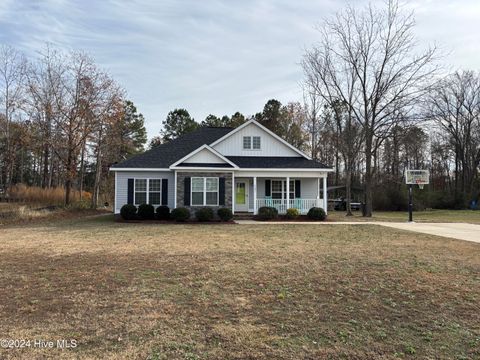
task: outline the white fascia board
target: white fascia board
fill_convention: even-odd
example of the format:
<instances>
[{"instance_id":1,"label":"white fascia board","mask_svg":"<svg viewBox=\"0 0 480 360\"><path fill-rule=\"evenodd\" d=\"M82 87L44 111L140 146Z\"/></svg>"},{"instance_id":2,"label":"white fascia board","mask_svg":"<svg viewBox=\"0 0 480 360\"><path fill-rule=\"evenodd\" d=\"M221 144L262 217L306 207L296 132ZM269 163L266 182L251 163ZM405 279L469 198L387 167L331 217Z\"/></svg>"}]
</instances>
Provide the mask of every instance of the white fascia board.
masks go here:
<instances>
[{"instance_id":1,"label":"white fascia board","mask_svg":"<svg viewBox=\"0 0 480 360\"><path fill-rule=\"evenodd\" d=\"M301 172L305 171L310 172L333 172L334 170L330 168L240 168L236 170L240 172L243 171L260 171L258 172L267 171L273 171L280 172L284 171L291 172L298 171L296 172Z\"/></svg>"},{"instance_id":2,"label":"white fascia board","mask_svg":"<svg viewBox=\"0 0 480 360\"><path fill-rule=\"evenodd\" d=\"M251 119L245 123L240 126L236 128L232 131L228 133L211 144L209 145L212 147L218 144L250 124L254 124L269 134L273 137L299 154L303 157L307 158L307 159L311 160L312 158L286 141L276 134L264 126L262 125L254 119Z\"/></svg>"},{"instance_id":3,"label":"white fascia board","mask_svg":"<svg viewBox=\"0 0 480 360\"><path fill-rule=\"evenodd\" d=\"M189 170L196 171L209 170L209 171L213 170L230 171L234 170L238 170L239 169L234 169L231 167L192 167L187 167L175 166L177 167L172 167L171 170Z\"/></svg>"},{"instance_id":4,"label":"white fascia board","mask_svg":"<svg viewBox=\"0 0 480 360\"><path fill-rule=\"evenodd\" d=\"M109 168L109 171L140 171L138 172L145 171L170 171L170 169L168 168L111 168L113 167Z\"/></svg>"},{"instance_id":5,"label":"white fascia board","mask_svg":"<svg viewBox=\"0 0 480 360\"><path fill-rule=\"evenodd\" d=\"M180 164L189 158L193 156L199 152L204 149L206 149L211 152L230 165L235 168L238 168L238 166L214 149L209 146L209 145L205 144L193 151L174 163L170 166L170 169L174 169L178 168L177 164L178 166Z\"/></svg>"}]
</instances>

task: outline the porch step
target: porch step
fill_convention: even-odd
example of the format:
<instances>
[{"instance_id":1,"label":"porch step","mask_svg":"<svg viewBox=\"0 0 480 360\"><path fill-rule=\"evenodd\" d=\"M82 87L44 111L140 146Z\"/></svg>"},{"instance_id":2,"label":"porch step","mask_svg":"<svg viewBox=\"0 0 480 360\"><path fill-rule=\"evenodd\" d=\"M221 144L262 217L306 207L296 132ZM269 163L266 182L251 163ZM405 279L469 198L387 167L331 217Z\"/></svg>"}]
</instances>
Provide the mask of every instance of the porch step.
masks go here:
<instances>
[{"instance_id":1,"label":"porch step","mask_svg":"<svg viewBox=\"0 0 480 360\"><path fill-rule=\"evenodd\" d=\"M254 218L254 215L251 213L244 212L246 213L239 212L241 213L236 212L234 215L233 219L236 220L250 220Z\"/></svg>"}]
</instances>

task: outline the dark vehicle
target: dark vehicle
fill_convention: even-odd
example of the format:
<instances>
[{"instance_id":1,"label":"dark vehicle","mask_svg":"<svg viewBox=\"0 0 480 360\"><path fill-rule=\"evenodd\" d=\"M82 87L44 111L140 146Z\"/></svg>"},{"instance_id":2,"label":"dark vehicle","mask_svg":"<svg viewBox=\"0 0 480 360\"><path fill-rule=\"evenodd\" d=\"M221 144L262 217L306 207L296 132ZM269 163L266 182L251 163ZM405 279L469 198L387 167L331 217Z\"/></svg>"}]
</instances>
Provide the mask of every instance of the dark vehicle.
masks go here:
<instances>
[{"instance_id":1,"label":"dark vehicle","mask_svg":"<svg viewBox=\"0 0 480 360\"><path fill-rule=\"evenodd\" d=\"M346 211L347 203L346 199L341 198L339 199L335 199L334 202L334 210L337 211ZM353 200L351 200L350 205L352 211L360 211L362 206L362 204Z\"/></svg>"}]
</instances>

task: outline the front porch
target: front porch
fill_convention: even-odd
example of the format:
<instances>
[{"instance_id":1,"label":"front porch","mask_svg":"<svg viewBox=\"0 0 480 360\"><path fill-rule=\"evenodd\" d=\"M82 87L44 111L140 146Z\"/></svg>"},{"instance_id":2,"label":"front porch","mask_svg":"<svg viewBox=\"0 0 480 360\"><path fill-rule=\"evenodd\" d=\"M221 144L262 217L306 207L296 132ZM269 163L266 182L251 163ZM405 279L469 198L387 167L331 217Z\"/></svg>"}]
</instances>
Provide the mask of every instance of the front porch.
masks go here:
<instances>
[{"instance_id":1,"label":"front porch","mask_svg":"<svg viewBox=\"0 0 480 360\"><path fill-rule=\"evenodd\" d=\"M312 207L319 207L327 211L327 173L318 176L318 172L317 175L312 174L302 177L287 176L283 177L275 176L276 177L254 176L247 177L237 175L233 182L233 213L251 213L255 215L258 213L258 209L265 206L276 208L279 214L286 214L288 208L298 208L300 215L306 215Z\"/></svg>"}]
</instances>

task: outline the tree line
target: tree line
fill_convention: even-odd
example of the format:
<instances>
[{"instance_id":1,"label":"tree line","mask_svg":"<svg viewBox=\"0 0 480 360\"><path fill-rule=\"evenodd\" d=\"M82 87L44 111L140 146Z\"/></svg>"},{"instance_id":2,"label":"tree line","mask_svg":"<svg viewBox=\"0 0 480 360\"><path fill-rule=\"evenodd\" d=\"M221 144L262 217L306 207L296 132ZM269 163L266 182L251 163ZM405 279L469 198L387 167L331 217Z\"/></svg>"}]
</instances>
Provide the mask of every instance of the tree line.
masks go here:
<instances>
[{"instance_id":1,"label":"tree line","mask_svg":"<svg viewBox=\"0 0 480 360\"><path fill-rule=\"evenodd\" d=\"M304 53L301 64L304 73L302 101L284 104L273 98L257 114L209 115L198 123L183 107L170 111L162 124L162 132L150 139L149 148L168 142L201 126L236 127L253 118L318 161L333 166L335 170L329 181L330 185L344 186L347 205L353 197L366 203L366 216L371 216L373 209L398 210L406 208L405 169L428 169L431 173L431 185L417 196L419 206L441 208L464 208L479 197L480 135L480 74L472 70L457 71L451 74L444 72L437 47L418 49L413 13L404 11L397 1L391 0L379 8L369 5L363 9L348 6L318 26L318 42ZM112 194L112 183L108 170L111 164L143 151L147 141L144 119L132 102L126 100L125 91L84 52L63 52L47 47L34 59L28 60L14 48L3 46L0 52L0 97L2 112L0 116L0 184L7 188L12 184L23 183L45 187L65 186L67 205L72 187L78 190L87 189L93 193L91 205L96 206L101 193Z\"/></svg>"},{"instance_id":2,"label":"tree line","mask_svg":"<svg viewBox=\"0 0 480 360\"><path fill-rule=\"evenodd\" d=\"M1 46L0 51L0 147L0 187L7 191L14 184L21 183L44 188L65 187L65 204L70 205L72 188L81 191L88 189L92 193L91 206L97 207L101 193L107 191L109 174L108 168L112 163L144 150L147 139L143 116L138 113L133 103L125 99L125 92L110 75L98 67L92 58L85 53L76 51L64 52L47 46L33 59L27 59L25 55L11 46Z\"/></svg>"},{"instance_id":3,"label":"tree line","mask_svg":"<svg viewBox=\"0 0 480 360\"><path fill-rule=\"evenodd\" d=\"M335 167L335 173L330 181L332 185L344 185L346 190L347 213L351 214L349 203L353 196L352 188L364 190L357 197L366 204L366 216L371 216L373 208L398 210L406 207L404 173L406 169L430 169L432 183L427 192L420 193L419 207L466 208L471 200L478 201L479 195L480 135L480 73L470 70L458 71L451 74L444 74L437 47L418 48L414 30L415 22L413 13L404 11L397 1L391 0L379 8L369 5L362 9L349 6L323 22L318 28L319 41L305 52L301 63L304 73L302 102L283 105L277 100L268 100L262 112L251 116L295 146L309 153L313 158ZM201 125L222 126L236 126L245 121L246 117L236 112L232 117L210 115L198 125L184 109L172 111L165 121L163 133L156 139L158 144Z\"/></svg>"}]
</instances>

